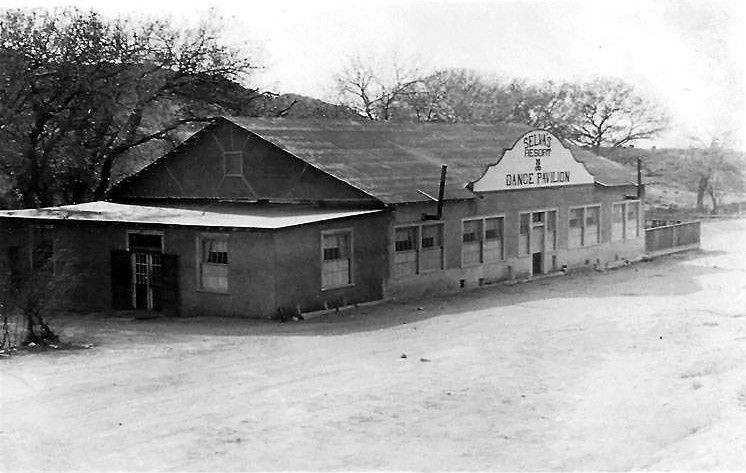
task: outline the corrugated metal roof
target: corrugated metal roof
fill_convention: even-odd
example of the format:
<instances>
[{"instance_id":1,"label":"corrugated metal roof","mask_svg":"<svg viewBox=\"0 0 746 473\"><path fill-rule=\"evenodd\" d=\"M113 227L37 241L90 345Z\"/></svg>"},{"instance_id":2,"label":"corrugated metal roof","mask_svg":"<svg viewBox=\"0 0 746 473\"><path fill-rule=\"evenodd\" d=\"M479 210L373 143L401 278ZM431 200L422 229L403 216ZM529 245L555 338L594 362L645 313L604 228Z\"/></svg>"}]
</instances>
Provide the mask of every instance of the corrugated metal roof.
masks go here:
<instances>
[{"instance_id":1,"label":"corrugated metal roof","mask_svg":"<svg viewBox=\"0 0 746 473\"><path fill-rule=\"evenodd\" d=\"M516 140L530 129L522 124L431 124L313 120L299 120L235 117L224 117L229 121L257 135L316 167L342 180L387 203L417 202L427 200L418 190L437 196L441 164L448 165L446 199L473 198L474 194L464 187L482 175L487 166L496 162L501 158L505 150L513 146ZM623 166L579 148L571 148L573 155L586 166L598 183L611 186L633 184L635 178Z\"/></svg>"},{"instance_id":2,"label":"corrugated metal roof","mask_svg":"<svg viewBox=\"0 0 746 473\"><path fill-rule=\"evenodd\" d=\"M583 164L598 184L606 186L636 185L636 172L618 163L606 158L597 155L588 150L577 147L571 147L570 149L575 159Z\"/></svg>"},{"instance_id":3,"label":"corrugated metal roof","mask_svg":"<svg viewBox=\"0 0 746 473\"><path fill-rule=\"evenodd\" d=\"M248 204L216 203L208 205L189 204L159 205L135 205L99 201L81 204L35 209L0 211L0 218L25 218L32 219L86 221L211 227L225 227L267 229L275 229L379 212L383 210L349 210L323 209L308 207L289 207L259 206Z\"/></svg>"}]
</instances>

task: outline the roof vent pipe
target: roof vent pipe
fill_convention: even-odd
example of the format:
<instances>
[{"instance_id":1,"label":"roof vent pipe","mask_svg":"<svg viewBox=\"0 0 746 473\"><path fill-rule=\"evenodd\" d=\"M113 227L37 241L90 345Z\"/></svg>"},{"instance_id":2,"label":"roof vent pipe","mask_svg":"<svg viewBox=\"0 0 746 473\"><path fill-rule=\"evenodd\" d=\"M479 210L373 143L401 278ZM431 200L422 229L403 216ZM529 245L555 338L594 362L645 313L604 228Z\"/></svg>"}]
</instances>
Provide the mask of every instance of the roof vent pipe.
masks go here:
<instances>
[{"instance_id":1,"label":"roof vent pipe","mask_svg":"<svg viewBox=\"0 0 746 473\"><path fill-rule=\"evenodd\" d=\"M437 210L435 215L429 214L423 214L423 220L440 220L442 217L443 203L444 199L445 185L447 169L447 165L442 165L441 170L441 175L439 188L439 192L437 202Z\"/></svg>"}]
</instances>

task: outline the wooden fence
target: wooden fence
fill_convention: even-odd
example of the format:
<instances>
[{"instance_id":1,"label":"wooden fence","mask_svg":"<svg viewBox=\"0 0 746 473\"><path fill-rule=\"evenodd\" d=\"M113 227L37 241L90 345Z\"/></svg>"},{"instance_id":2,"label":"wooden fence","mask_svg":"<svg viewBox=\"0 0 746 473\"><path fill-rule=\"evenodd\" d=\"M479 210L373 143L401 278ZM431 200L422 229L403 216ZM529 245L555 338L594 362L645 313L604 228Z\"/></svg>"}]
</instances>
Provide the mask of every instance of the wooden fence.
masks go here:
<instances>
[{"instance_id":1,"label":"wooden fence","mask_svg":"<svg viewBox=\"0 0 746 473\"><path fill-rule=\"evenodd\" d=\"M645 250L648 255L653 256L699 248L700 242L701 222L695 221L655 227L645 229Z\"/></svg>"}]
</instances>

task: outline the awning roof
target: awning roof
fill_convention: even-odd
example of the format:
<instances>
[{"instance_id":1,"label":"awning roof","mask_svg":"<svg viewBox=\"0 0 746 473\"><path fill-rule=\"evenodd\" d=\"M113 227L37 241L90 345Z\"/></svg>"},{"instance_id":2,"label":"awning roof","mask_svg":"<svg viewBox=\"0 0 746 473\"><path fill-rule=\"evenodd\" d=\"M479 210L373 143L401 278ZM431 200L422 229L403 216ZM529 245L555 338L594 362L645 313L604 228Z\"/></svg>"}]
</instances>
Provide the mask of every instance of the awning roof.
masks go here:
<instances>
[{"instance_id":1,"label":"awning roof","mask_svg":"<svg viewBox=\"0 0 746 473\"><path fill-rule=\"evenodd\" d=\"M369 210L353 210L323 209L316 207L260 206L249 204L215 203L204 205L195 204L151 205L135 205L99 201L88 203L47 208L4 211L0 211L0 218L14 218L124 223L175 225L182 226L252 228L259 229L276 229L342 218L381 212L381 209Z\"/></svg>"}]
</instances>

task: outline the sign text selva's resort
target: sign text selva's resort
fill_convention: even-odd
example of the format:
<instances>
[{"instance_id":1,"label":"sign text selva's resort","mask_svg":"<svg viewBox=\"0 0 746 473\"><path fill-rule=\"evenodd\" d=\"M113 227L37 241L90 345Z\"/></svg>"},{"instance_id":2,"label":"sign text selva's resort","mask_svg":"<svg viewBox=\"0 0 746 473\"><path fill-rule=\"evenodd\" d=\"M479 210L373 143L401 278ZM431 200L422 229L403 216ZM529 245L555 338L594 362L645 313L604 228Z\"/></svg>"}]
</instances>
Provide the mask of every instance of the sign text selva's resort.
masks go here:
<instances>
[{"instance_id":1,"label":"sign text selva's resort","mask_svg":"<svg viewBox=\"0 0 746 473\"><path fill-rule=\"evenodd\" d=\"M505 151L502 157L494 164L489 166L481 178L472 183L472 189L477 192L584 184L591 184L595 181L582 164L575 160L570 151L551 133L544 131L532 131L527 133L516 142L512 148Z\"/></svg>"}]
</instances>

